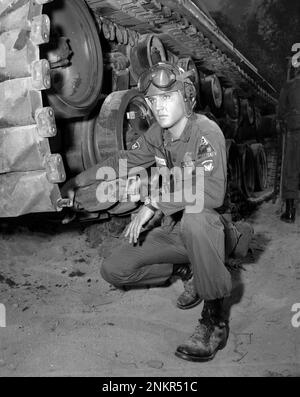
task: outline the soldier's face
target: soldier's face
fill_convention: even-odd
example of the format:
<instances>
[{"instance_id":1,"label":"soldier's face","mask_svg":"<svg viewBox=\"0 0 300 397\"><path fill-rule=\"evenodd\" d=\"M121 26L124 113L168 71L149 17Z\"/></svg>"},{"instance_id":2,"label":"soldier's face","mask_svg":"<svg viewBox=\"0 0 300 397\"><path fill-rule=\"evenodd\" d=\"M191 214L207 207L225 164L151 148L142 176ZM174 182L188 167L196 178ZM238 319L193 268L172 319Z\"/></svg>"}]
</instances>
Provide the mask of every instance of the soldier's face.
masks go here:
<instances>
[{"instance_id":1,"label":"soldier's face","mask_svg":"<svg viewBox=\"0 0 300 397\"><path fill-rule=\"evenodd\" d=\"M170 128L177 124L185 115L185 111L183 98L180 91L175 91L171 92L166 92L159 94L146 97L147 102L153 113L157 121L162 128Z\"/></svg>"}]
</instances>

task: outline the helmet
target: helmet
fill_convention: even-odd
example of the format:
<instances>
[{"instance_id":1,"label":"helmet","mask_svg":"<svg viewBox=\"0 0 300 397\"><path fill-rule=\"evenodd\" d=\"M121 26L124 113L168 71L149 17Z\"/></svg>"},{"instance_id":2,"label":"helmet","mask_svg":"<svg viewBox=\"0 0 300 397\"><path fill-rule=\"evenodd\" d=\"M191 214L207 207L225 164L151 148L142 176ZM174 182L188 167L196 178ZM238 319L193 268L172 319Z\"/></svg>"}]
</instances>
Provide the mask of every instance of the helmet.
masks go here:
<instances>
[{"instance_id":1,"label":"helmet","mask_svg":"<svg viewBox=\"0 0 300 397\"><path fill-rule=\"evenodd\" d=\"M185 71L181 68L172 64L165 62L159 62L141 75L138 81L138 90L145 95L148 96L163 94L164 92L177 91L181 92L185 103L186 115L190 116L196 103L196 89L192 81L194 74L194 70Z\"/></svg>"}]
</instances>

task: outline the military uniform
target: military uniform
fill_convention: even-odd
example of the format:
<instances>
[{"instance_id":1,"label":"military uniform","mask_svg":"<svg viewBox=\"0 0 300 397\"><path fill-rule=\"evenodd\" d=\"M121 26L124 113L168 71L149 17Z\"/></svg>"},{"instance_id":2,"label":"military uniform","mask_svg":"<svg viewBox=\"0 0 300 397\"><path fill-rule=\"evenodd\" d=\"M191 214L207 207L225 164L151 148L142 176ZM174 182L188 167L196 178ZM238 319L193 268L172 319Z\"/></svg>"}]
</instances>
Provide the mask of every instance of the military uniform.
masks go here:
<instances>
[{"instance_id":1,"label":"military uniform","mask_svg":"<svg viewBox=\"0 0 300 397\"><path fill-rule=\"evenodd\" d=\"M285 199L297 199L298 197L300 166L300 76L298 75L292 80L286 83L281 92L279 101L278 112L278 116L279 120L284 121L287 128L287 140L286 144L283 168L282 198Z\"/></svg>"},{"instance_id":2,"label":"military uniform","mask_svg":"<svg viewBox=\"0 0 300 397\"><path fill-rule=\"evenodd\" d=\"M230 295L231 289L231 277L225 266L224 228L219 215L215 210L223 204L226 186L227 164L225 139L219 127L205 116L194 114L188 119L186 127L178 140L172 140L170 131L163 129L156 123L135 143L130 151L122 151L108 159L103 163L88 170L78 176L77 185L84 186L94 182L99 167L109 166L118 171L119 159L127 159L128 170L138 166L147 168L155 164L159 167L169 167L202 166L204 170L204 209L197 213L188 213L185 209L188 203L183 200L179 202L172 199L172 190L170 202L157 202L157 204L166 217L161 226L141 235L138 244L134 246L126 242L104 261L101 271L103 278L113 285L120 286L131 286L160 285L166 282L172 274L173 264L191 263L193 269L195 286L199 297L207 300L211 300ZM169 227L171 217L173 227Z\"/></svg>"}]
</instances>

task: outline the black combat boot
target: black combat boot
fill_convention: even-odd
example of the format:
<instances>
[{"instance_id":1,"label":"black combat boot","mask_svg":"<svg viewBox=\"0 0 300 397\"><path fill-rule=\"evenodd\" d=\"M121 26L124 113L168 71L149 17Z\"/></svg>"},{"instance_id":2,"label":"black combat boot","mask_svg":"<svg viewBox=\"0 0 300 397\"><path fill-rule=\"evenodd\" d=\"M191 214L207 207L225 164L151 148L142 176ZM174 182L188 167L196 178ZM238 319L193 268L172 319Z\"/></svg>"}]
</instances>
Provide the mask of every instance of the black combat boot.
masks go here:
<instances>
[{"instance_id":1,"label":"black combat boot","mask_svg":"<svg viewBox=\"0 0 300 397\"><path fill-rule=\"evenodd\" d=\"M177 348L176 356L189 361L200 362L208 361L214 358L217 351L223 349L226 345L228 337L229 331L228 323L223 319L222 310L223 298L211 301L205 301L202 313L202 317L192 336L184 343Z\"/></svg>"},{"instance_id":2,"label":"black combat boot","mask_svg":"<svg viewBox=\"0 0 300 397\"><path fill-rule=\"evenodd\" d=\"M183 282L184 286L184 292L178 297L177 302L177 307L183 310L191 309L192 308L196 306L202 302L202 298L200 298L196 290L194 283L194 279L193 277L188 280Z\"/></svg>"},{"instance_id":3,"label":"black combat boot","mask_svg":"<svg viewBox=\"0 0 300 397\"><path fill-rule=\"evenodd\" d=\"M287 223L294 223L295 221L296 213L296 209L294 205L294 199L287 199L286 202L286 209L285 213L281 215L281 220Z\"/></svg>"}]
</instances>

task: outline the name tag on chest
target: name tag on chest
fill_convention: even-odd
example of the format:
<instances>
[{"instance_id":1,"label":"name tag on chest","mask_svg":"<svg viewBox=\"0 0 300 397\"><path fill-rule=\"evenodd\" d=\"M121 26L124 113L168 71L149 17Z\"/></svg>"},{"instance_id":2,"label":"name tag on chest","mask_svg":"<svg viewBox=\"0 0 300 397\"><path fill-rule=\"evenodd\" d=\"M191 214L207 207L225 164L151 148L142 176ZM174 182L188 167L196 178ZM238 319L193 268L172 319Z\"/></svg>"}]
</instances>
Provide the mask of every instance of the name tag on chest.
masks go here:
<instances>
[{"instance_id":1,"label":"name tag on chest","mask_svg":"<svg viewBox=\"0 0 300 397\"><path fill-rule=\"evenodd\" d=\"M164 158L160 158L156 156L155 157L155 158L157 166L161 167L163 166L167 166L167 163L165 159Z\"/></svg>"}]
</instances>

